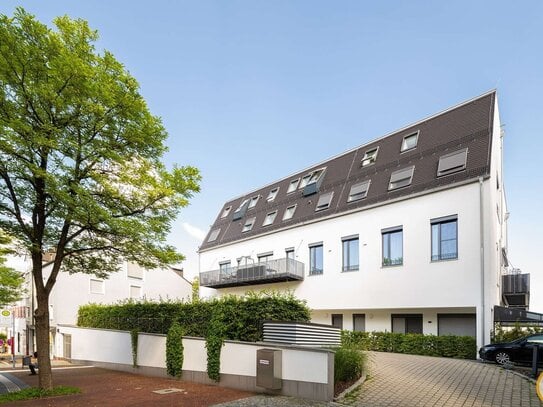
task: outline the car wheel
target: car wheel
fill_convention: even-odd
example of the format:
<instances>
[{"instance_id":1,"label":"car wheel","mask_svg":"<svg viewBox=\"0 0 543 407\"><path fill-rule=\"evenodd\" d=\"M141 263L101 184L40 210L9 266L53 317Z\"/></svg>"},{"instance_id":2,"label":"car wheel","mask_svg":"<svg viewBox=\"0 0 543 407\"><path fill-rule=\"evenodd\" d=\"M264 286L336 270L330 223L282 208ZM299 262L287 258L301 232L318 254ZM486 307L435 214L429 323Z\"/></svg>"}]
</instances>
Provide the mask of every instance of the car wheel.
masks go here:
<instances>
[{"instance_id":1,"label":"car wheel","mask_svg":"<svg viewBox=\"0 0 543 407\"><path fill-rule=\"evenodd\" d=\"M501 352L496 353L495 358L496 363L497 363L501 365L509 363L511 361L510 357L508 353L503 351L499 351Z\"/></svg>"}]
</instances>

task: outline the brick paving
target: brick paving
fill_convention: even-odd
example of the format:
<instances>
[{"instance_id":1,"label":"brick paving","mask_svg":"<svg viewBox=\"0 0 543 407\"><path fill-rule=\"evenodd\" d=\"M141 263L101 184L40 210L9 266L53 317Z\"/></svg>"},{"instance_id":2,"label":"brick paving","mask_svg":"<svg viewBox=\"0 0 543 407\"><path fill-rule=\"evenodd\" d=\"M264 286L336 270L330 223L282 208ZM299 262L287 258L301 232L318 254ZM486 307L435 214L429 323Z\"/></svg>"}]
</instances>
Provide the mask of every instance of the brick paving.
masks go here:
<instances>
[{"instance_id":1,"label":"brick paving","mask_svg":"<svg viewBox=\"0 0 543 407\"><path fill-rule=\"evenodd\" d=\"M493 364L486 364L476 361L375 352L369 352L370 371L368 380L364 383L357 405L367 407L402 406L426 406L499 407L543 407L536 393L535 385L527 379Z\"/></svg>"}]
</instances>

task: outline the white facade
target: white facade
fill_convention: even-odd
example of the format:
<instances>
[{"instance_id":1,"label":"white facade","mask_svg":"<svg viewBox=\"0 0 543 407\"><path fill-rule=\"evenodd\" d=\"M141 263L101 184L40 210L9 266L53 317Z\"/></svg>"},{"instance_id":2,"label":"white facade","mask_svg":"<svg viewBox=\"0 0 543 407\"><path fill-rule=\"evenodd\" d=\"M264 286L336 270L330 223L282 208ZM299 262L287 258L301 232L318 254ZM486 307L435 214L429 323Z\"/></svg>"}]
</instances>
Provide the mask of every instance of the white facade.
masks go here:
<instances>
[{"instance_id":1,"label":"white facade","mask_svg":"<svg viewBox=\"0 0 543 407\"><path fill-rule=\"evenodd\" d=\"M236 259L247 256L257 263L259 254L273 252L273 259L286 258L286 248L294 248L294 258L305 265L304 280L269 284L238 286L203 292L219 295L266 289L291 290L297 298L306 300L313 312L312 322L332 324L332 314L342 314L342 328L353 329L353 314L362 314L366 331L392 331L393 325L392 316L411 315L422 316L422 333L438 334L442 328L467 321L461 332L469 332L472 328L479 345L489 342L493 323L492 307L500 304L500 277L504 269L502 262L502 248L506 248L506 206L503 188L502 163L502 142L497 104L495 102L489 175L403 197L396 200L328 216L206 249L200 251L200 272L219 269L221 263L230 261L232 266L237 266ZM455 216L457 220L457 256L453 260L431 261L431 220ZM395 266L383 266L383 230L399 226L403 233L403 264ZM359 266L357 271L343 271L343 238L358 236ZM309 275L310 246L320 243L323 249L323 274ZM453 321L456 316L462 320Z\"/></svg>"}]
</instances>

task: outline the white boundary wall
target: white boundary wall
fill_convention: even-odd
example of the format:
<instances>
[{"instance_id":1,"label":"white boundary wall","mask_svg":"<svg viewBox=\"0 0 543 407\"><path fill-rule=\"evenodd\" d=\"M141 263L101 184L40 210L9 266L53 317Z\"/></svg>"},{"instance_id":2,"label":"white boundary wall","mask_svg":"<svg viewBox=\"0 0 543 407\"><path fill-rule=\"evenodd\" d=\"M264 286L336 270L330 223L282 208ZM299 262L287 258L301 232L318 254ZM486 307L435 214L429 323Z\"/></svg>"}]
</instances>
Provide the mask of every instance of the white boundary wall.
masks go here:
<instances>
[{"instance_id":1,"label":"white boundary wall","mask_svg":"<svg viewBox=\"0 0 543 407\"><path fill-rule=\"evenodd\" d=\"M332 351L322 349L264 343L225 341L221 354L221 380L217 385L256 392L274 393L320 400L329 400L333 399L334 355ZM140 333L138 337L138 368L132 368L132 350L130 333L126 331L59 326L59 336L71 335L71 361L89 362L97 366L143 374L162 376L166 376L166 335ZM282 353L282 373L283 385L281 390L268 390L256 386L256 351L265 348L280 349ZM183 373L182 379L210 384L217 384L207 378L207 357L204 338L183 337L184 354Z\"/></svg>"}]
</instances>

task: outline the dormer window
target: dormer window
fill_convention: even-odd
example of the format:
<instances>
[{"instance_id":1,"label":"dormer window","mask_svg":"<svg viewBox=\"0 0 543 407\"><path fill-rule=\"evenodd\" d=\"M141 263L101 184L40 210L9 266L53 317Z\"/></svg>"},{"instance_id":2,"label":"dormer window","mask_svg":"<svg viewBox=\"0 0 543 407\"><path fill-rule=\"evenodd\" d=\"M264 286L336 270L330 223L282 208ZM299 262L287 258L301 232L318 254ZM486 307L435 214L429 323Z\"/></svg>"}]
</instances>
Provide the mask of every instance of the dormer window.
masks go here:
<instances>
[{"instance_id":1,"label":"dormer window","mask_svg":"<svg viewBox=\"0 0 543 407\"><path fill-rule=\"evenodd\" d=\"M362 199L366 197L369 189L370 184L370 180L368 180L363 182L352 185L350 191L347 202L351 202L356 201Z\"/></svg>"},{"instance_id":2,"label":"dormer window","mask_svg":"<svg viewBox=\"0 0 543 407\"><path fill-rule=\"evenodd\" d=\"M467 149L461 149L463 150L456 151L440 157L438 166L437 177L450 174L458 172L463 170L466 168L467 154Z\"/></svg>"},{"instance_id":3,"label":"dormer window","mask_svg":"<svg viewBox=\"0 0 543 407\"><path fill-rule=\"evenodd\" d=\"M388 189L389 191L397 189L411 185L415 166L412 166L407 168L393 172L391 175Z\"/></svg>"},{"instance_id":4,"label":"dormer window","mask_svg":"<svg viewBox=\"0 0 543 407\"><path fill-rule=\"evenodd\" d=\"M291 181L287 190L287 194L296 191L298 184L300 180L299 178L298 178Z\"/></svg>"},{"instance_id":5,"label":"dormer window","mask_svg":"<svg viewBox=\"0 0 543 407\"><path fill-rule=\"evenodd\" d=\"M274 201L278 193L279 189L279 187L272 189L269 193L267 198L266 199L267 202L271 202Z\"/></svg>"},{"instance_id":6,"label":"dormer window","mask_svg":"<svg viewBox=\"0 0 543 407\"><path fill-rule=\"evenodd\" d=\"M220 229L215 229L210 232L207 242L212 242L216 240L217 239L220 232Z\"/></svg>"},{"instance_id":7,"label":"dormer window","mask_svg":"<svg viewBox=\"0 0 543 407\"><path fill-rule=\"evenodd\" d=\"M234 221L237 220L241 219L245 214L247 210L249 203L249 199L244 199L246 200L243 200L238 208L234 211L233 218Z\"/></svg>"},{"instance_id":8,"label":"dormer window","mask_svg":"<svg viewBox=\"0 0 543 407\"><path fill-rule=\"evenodd\" d=\"M311 173L307 175L303 177L302 177L298 187L300 189L304 188L308 183L311 177Z\"/></svg>"},{"instance_id":9,"label":"dormer window","mask_svg":"<svg viewBox=\"0 0 543 407\"><path fill-rule=\"evenodd\" d=\"M328 209L331 203L333 196L333 192L329 192L320 196L318 201L316 207L315 211L319 211L323 210Z\"/></svg>"},{"instance_id":10,"label":"dormer window","mask_svg":"<svg viewBox=\"0 0 543 407\"><path fill-rule=\"evenodd\" d=\"M366 151L362 159L361 164L362 167L365 167L375 163L376 161L377 156L378 152L378 147L373 149Z\"/></svg>"},{"instance_id":11,"label":"dormer window","mask_svg":"<svg viewBox=\"0 0 543 407\"><path fill-rule=\"evenodd\" d=\"M248 209L251 209L255 207L260 197L259 195L258 195L251 198L248 207Z\"/></svg>"},{"instance_id":12,"label":"dormer window","mask_svg":"<svg viewBox=\"0 0 543 407\"><path fill-rule=\"evenodd\" d=\"M221 215L221 218L223 218L227 217L230 212L232 208L232 206L229 206L225 208L224 209Z\"/></svg>"},{"instance_id":13,"label":"dormer window","mask_svg":"<svg viewBox=\"0 0 543 407\"><path fill-rule=\"evenodd\" d=\"M287 207L285 211L282 219L283 221L291 219L293 217L296 210L297 205L293 205L288 207Z\"/></svg>"},{"instance_id":14,"label":"dormer window","mask_svg":"<svg viewBox=\"0 0 543 407\"><path fill-rule=\"evenodd\" d=\"M256 219L256 217L252 217L252 218L247 219L242 229L242 231L243 233L252 230L253 227Z\"/></svg>"},{"instance_id":15,"label":"dormer window","mask_svg":"<svg viewBox=\"0 0 543 407\"><path fill-rule=\"evenodd\" d=\"M416 132L408 135L403 138L401 149L401 152L403 152L416 148L418 140L419 131Z\"/></svg>"},{"instance_id":16,"label":"dormer window","mask_svg":"<svg viewBox=\"0 0 543 407\"><path fill-rule=\"evenodd\" d=\"M267 226L273 224L277 214L277 211L274 211L267 214L262 225L263 226Z\"/></svg>"},{"instance_id":17,"label":"dormer window","mask_svg":"<svg viewBox=\"0 0 543 407\"><path fill-rule=\"evenodd\" d=\"M304 186L303 195L308 196L317 193L321 184L323 180L326 168L321 168L312 172L303 178L307 180Z\"/></svg>"}]
</instances>

